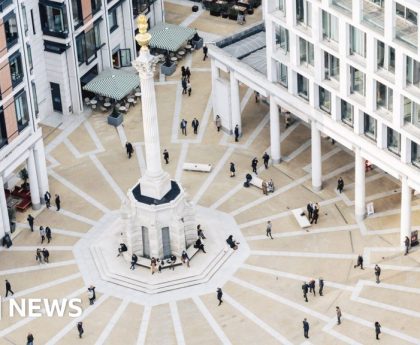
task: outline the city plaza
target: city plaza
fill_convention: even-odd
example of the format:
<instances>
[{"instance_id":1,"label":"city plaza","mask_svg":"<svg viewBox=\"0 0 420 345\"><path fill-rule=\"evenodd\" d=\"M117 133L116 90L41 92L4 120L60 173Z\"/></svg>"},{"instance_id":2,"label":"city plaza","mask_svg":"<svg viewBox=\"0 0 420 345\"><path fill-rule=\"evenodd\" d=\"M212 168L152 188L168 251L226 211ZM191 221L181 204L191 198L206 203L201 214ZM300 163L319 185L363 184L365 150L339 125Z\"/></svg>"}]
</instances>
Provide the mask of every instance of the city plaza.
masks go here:
<instances>
[{"instance_id":1,"label":"city plaza","mask_svg":"<svg viewBox=\"0 0 420 345\"><path fill-rule=\"evenodd\" d=\"M215 261L215 271L196 285L149 294L117 284L102 283L88 251L83 251L84 243L95 244L96 235L109 225L110 216L118 214L127 191L135 185L146 169L145 150L141 107L139 103L125 114L123 125L115 128L107 124L104 115L95 111L71 118L57 128L41 124L46 156L50 193L61 195L62 209L57 212L54 206L18 213L12 248L0 250L0 280L8 279L12 284L15 298L39 298L58 299L76 297L82 298L85 334L78 340L76 325L79 320L68 317L11 318L3 314L0 323L0 344L23 344L28 333L34 334L36 344L294 344L376 344L374 322L382 324L381 344L420 344L418 332L420 282L419 251L414 246L405 257L400 238L401 182L376 166L365 174L365 203L374 203L374 212L363 219L355 216L355 157L352 151L322 134L320 141L322 189L314 188L311 146L311 126L297 118L285 129L284 111L279 113L281 160L264 169L261 156L267 151L271 156L270 125L270 106L263 97L256 103L254 90L238 82L241 125L239 142L227 131L216 132L212 105L212 67L209 59L203 61L202 51L196 51L182 62L191 69L192 96L182 95L180 69L165 79L156 74L155 83L161 150L168 149L170 163L161 165L184 189L188 198L200 212L204 232L210 238L221 230L205 217L206 213L227 222L240 243L238 251L230 251L226 261ZM197 28L208 43L244 29L233 22L209 16L208 12L191 13L191 2L165 2L166 22ZM251 159L258 157L258 177L275 182L275 192L265 196L258 187L244 188L245 175L251 171ZM305 209L308 202L320 203L319 223L302 230L291 211L299 208ZM50 252L50 264L38 264L34 257L35 249L41 246L38 229L40 225L52 227L53 241L46 246ZM190 269L181 267L153 275L145 268L139 267L134 272L151 283L170 279ZM325 281L324 296L309 294L308 304L302 297L302 282L321 278ZM420 202L414 195L411 201L411 230L419 230ZM185 162L212 164L211 173L205 173L182 170ZM85 291L91 284L97 286L97 301L90 307ZM247 17L246 29L262 18L258 8L254 15ZM376 263L382 268L381 283L376 285L373 268ZM303 337L302 321L306 317L310 323L309 340ZM125 145L129 140L136 150L131 160L126 157ZM35 218L35 232L30 232L26 219L30 212ZM184 118L188 121L187 136L182 135L178 124ZM222 287L224 304L217 306L216 287ZM195 117L200 121L199 133L194 135L190 124ZM191 261L191 270L207 255L200 252ZM365 270L354 269L358 255L363 255ZM266 236L266 222L272 220L273 241ZM345 186L342 194L336 190L338 177L344 178ZM335 306L342 308L342 325L337 325ZM229 162L236 164L236 177L230 177Z\"/></svg>"}]
</instances>

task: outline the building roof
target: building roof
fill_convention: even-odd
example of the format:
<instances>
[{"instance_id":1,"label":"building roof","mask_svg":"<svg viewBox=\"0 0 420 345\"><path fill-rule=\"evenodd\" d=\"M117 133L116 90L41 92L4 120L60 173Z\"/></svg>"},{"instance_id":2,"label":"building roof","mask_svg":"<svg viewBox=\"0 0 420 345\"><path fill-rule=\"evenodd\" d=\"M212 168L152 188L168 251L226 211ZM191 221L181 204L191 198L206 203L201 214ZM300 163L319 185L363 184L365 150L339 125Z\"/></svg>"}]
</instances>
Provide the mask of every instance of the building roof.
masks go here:
<instances>
[{"instance_id":1,"label":"building roof","mask_svg":"<svg viewBox=\"0 0 420 345\"><path fill-rule=\"evenodd\" d=\"M155 48L172 51L174 52L180 49L191 37L192 39L197 30L187 27L180 26L167 23L159 23L150 29L151 39L149 45L151 48Z\"/></svg>"}]
</instances>

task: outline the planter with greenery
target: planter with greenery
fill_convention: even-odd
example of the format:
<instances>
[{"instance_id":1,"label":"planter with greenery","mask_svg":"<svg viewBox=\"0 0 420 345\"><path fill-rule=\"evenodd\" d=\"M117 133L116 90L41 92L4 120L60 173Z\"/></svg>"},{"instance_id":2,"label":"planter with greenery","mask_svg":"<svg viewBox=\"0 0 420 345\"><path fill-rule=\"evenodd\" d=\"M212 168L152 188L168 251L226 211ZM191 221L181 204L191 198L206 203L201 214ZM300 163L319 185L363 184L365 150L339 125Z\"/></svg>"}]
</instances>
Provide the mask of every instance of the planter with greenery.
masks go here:
<instances>
[{"instance_id":1,"label":"planter with greenery","mask_svg":"<svg viewBox=\"0 0 420 345\"><path fill-rule=\"evenodd\" d=\"M24 168L19 171L19 178L23 180L24 183L20 186L26 190L30 189L29 188L29 183L27 182L29 178L28 172L26 168Z\"/></svg>"},{"instance_id":2,"label":"planter with greenery","mask_svg":"<svg viewBox=\"0 0 420 345\"><path fill-rule=\"evenodd\" d=\"M193 38L192 39L192 43L196 51L202 48L203 46L203 38L200 37L197 32L196 32Z\"/></svg>"},{"instance_id":3,"label":"planter with greenery","mask_svg":"<svg viewBox=\"0 0 420 345\"><path fill-rule=\"evenodd\" d=\"M115 106L111 114L109 116L108 114L107 120L108 124L109 124L116 127L122 124L123 120L123 115L124 114L120 113Z\"/></svg>"},{"instance_id":4,"label":"planter with greenery","mask_svg":"<svg viewBox=\"0 0 420 345\"><path fill-rule=\"evenodd\" d=\"M169 76L173 74L174 73L176 69L176 65L175 62L172 62L168 53L165 58L165 62L161 65L161 73L165 75L165 76Z\"/></svg>"}]
</instances>

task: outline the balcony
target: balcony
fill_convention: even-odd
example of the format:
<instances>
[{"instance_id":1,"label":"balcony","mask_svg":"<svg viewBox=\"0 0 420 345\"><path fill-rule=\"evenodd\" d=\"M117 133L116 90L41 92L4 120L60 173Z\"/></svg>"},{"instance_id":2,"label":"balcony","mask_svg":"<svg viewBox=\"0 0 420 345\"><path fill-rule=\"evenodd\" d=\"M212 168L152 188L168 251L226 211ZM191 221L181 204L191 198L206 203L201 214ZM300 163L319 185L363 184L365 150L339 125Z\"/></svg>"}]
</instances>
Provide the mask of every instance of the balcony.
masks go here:
<instances>
[{"instance_id":1,"label":"balcony","mask_svg":"<svg viewBox=\"0 0 420 345\"><path fill-rule=\"evenodd\" d=\"M401 42L412 48L417 50L418 44L418 26L407 20L399 17L400 16L396 16L396 28L395 30L396 34L396 38Z\"/></svg>"},{"instance_id":2,"label":"balcony","mask_svg":"<svg viewBox=\"0 0 420 345\"><path fill-rule=\"evenodd\" d=\"M332 0L332 5L341 12L346 15L351 16L352 14L352 0Z\"/></svg>"},{"instance_id":3,"label":"balcony","mask_svg":"<svg viewBox=\"0 0 420 345\"><path fill-rule=\"evenodd\" d=\"M384 29L384 11L383 7L372 2L373 1L364 0L363 3L363 23L371 28L380 32L381 33L383 33Z\"/></svg>"}]
</instances>

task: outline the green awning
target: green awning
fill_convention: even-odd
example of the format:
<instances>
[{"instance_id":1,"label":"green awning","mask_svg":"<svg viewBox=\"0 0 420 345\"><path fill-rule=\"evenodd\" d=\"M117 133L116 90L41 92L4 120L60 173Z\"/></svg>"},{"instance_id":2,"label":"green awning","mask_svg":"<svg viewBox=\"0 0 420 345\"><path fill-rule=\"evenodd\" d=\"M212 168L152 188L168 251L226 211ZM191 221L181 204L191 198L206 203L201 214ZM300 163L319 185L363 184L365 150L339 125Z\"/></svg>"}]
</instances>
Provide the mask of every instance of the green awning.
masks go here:
<instances>
[{"instance_id":1,"label":"green awning","mask_svg":"<svg viewBox=\"0 0 420 345\"><path fill-rule=\"evenodd\" d=\"M180 26L167 23L161 23L156 25L149 31L152 37L149 46L152 48L156 48L160 49L167 50L174 52L178 51L184 44L194 36L196 30L191 28L187 27Z\"/></svg>"},{"instance_id":2,"label":"green awning","mask_svg":"<svg viewBox=\"0 0 420 345\"><path fill-rule=\"evenodd\" d=\"M120 100L132 92L136 88L138 87L140 83L139 76L135 73L130 73L122 70L112 69L106 69L97 76L82 88L85 90L99 95L107 97L117 100Z\"/></svg>"}]
</instances>

